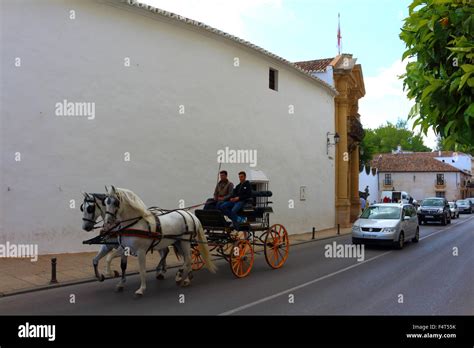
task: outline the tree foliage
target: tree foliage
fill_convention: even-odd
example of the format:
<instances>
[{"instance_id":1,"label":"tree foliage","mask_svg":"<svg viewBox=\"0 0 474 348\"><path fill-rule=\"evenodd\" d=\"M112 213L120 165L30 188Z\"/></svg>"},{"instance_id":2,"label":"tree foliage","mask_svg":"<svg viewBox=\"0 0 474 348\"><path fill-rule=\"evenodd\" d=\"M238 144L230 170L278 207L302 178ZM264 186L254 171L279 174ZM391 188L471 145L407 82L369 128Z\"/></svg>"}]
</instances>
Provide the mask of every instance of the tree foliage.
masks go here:
<instances>
[{"instance_id":1,"label":"tree foliage","mask_svg":"<svg viewBox=\"0 0 474 348\"><path fill-rule=\"evenodd\" d=\"M364 137L360 146L360 163L361 167L365 165L367 169L374 154L381 153L390 153L400 145L403 150L417 152L427 152L432 150L423 144L423 136L419 133L417 134L413 131L408 129L407 125L407 121L402 120L398 120L396 124L388 122L386 125L373 129L364 129Z\"/></svg>"},{"instance_id":2,"label":"tree foliage","mask_svg":"<svg viewBox=\"0 0 474 348\"><path fill-rule=\"evenodd\" d=\"M425 135L430 127L442 138L446 146L466 151L474 148L474 103L473 99L474 77L474 2L470 0L414 0L409 7L409 16L405 19L400 37L405 43L407 48L403 55L402 59L409 58L405 74L401 76L410 99L414 99L415 105L408 116L414 119L414 127L419 125Z\"/></svg>"}]
</instances>

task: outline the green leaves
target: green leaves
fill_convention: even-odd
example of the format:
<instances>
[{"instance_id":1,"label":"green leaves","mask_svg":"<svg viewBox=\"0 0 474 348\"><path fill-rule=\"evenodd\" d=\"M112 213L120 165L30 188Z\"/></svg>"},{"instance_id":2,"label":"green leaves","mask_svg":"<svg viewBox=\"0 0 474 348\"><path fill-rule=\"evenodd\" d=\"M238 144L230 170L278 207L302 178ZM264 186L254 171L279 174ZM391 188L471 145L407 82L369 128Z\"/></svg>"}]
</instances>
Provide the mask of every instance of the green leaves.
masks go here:
<instances>
[{"instance_id":1,"label":"green leaves","mask_svg":"<svg viewBox=\"0 0 474 348\"><path fill-rule=\"evenodd\" d=\"M465 146L474 149L474 119L473 112L474 92L474 2L469 0L414 0L409 7L409 16L405 19L400 38L407 45L401 59L412 57L417 60L407 64L406 73L402 76L404 88L409 98L414 100L416 104L408 116L413 119L415 126L419 126L424 133L432 129L443 138L444 143L454 145Z\"/></svg>"}]
</instances>

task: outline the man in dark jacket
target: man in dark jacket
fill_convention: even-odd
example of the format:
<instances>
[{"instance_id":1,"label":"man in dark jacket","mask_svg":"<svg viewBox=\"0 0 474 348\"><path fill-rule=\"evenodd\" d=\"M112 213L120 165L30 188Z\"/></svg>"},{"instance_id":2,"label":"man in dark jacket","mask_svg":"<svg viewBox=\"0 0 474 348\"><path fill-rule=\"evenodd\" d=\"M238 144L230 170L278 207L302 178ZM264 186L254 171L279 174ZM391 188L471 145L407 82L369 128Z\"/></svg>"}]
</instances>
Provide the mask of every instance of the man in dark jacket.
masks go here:
<instances>
[{"instance_id":1,"label":"man in dark jacket","mask_svg":"<svg viewBox=\"0 0 474 348\"><path fill-rule=\"evenodd\" d=\"M221 204L228 200L231 196L234 188L233 183L229 181L227 177L228 173L224 170L219 172L220 180L217 184L214 193L213 198L208 199L205 204L204 209L219 209L220 204Z\"/></svg>"},{"instance_id":2,"label":"man in dark jacket","mask_svg":"<svg viewBox=\"0 0 474 348\"><path fill-rule=\"evenodd\" d=\"M232 220L234 228L238 230L241 220L239 216L237 215L244 205L247 200L252 197L252 190L250 182L246 178L246 173L242 171L243 172L239 172L239 180L240 182L234 189L231 196L227 202L222 203L219 207L223 212L227 216Z\"/></svg>"}]
</instances>

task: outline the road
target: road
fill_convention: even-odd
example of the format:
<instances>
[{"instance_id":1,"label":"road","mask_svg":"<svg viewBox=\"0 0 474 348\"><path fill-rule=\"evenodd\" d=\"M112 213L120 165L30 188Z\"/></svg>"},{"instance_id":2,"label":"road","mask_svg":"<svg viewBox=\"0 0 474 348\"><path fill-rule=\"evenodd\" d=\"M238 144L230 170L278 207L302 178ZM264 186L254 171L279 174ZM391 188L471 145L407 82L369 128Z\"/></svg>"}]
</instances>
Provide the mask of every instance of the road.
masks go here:
<instances>
[{"instance_id":1,"label":"road","mask_svg":"<svg viewBox=\"0 0 474 348\"><path fill-rule=\"evenodd\" d=\"M137 276L128 276L125 290L121 293L113 292L117 280L108 280L103 283L95 282L0 298L0 315L18 314L31 315L112 314L207 315L230 314L238 315L277 314L304 315L474 315L474 215L461 215L461 218L446 226L435 224L419 226L421 239L418 244L408 243L403 250L394 250L384 247L365 248L365 261L360 262L355 258L328 258L324 256L325 245L333 243L350 243L350 236L343 236L292 246L287 264L280 270L272 270L266 265L263 255L258 255L252 273L245 279L235 279L225 262L218 261L218 273L212 274L205 270L196 273L191 286L187 288L178 288L174 282L175 269L170 269L166 279L161 281L155 280L153 272L148 274L147 292L143 298L135 298L133 294L138 287L139 281ZM453 255L453 248L458 248L458 256ZM71 295L75 295L75 303L70 302Z\"/></svg>"}]
</instances>

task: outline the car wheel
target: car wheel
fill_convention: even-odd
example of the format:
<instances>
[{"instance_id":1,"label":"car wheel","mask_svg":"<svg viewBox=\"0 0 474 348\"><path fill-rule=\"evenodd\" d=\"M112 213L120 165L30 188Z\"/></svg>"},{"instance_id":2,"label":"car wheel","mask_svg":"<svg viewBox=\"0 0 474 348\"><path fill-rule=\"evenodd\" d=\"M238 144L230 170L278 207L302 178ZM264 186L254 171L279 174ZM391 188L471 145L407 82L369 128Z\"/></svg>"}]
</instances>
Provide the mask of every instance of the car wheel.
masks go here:
<instances>
[{"instance_id":1,"label":"car wheel","mask_svg":"<svg viewBox=\"0 0 474 348\"><path fill-rule=\"evenodd\" d=\"M420 226L421 225L422 225L424 221L422 220L424 219L419 219L418 221Z\"/></svg>"},{"instance_id":2,"label":"car wheel","mask_svg":"<svg viewBox=\"0 0 474 348\"><path fill-rule=\"evenodd\" d=\"M403 249L404 245L404 233L402 232L400 232L398 240L396 244L396 248L400 250Z\"/></svg>"},{"instance_id":3,"label":"car wheel","mask_svg":"<svg viewBox=\"0 0 474 348\"><path fill-rule=\"evenodd\" d=\"M352 244L356 244L354 245L361 244L356 240L358 239L352 238Z\"/></svg>"},{"instance_id":4,"label":"car wheel","mask_svg":"<svg viewBox=\"0 0 474 348\"><path fill-rule=\"evenodd\" d=\"M451 224L451 218L452 220L451 215L449 215L449 218L447 222L449 224Z\"/></svg>"},{"instance_id":5,"label":"car wheel","mask_svg":"<svg viewBox=\"0 0 474 348\"><path fill-rule=\"evenodd\" d=\"M419 242L419 228L417 227L416 231L415 236L412 240L412 242L417 243Z\"/></svg>"},{"instance_id":6,"label":"car wheel","mask_svg":"<svg viewBox=\"0 0 474 348\"><path fill-rule=\"evenodd\" d=\"M446 226L447 222L447 218L446 215L444 215L441 221L441 225L444 226Z\"/></svg>"}]
</instances>

